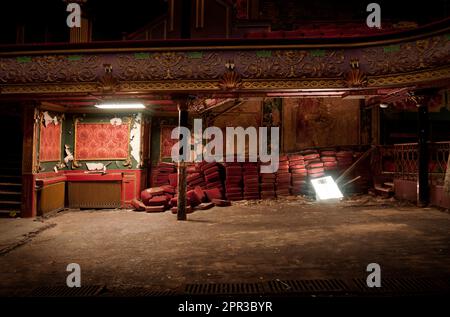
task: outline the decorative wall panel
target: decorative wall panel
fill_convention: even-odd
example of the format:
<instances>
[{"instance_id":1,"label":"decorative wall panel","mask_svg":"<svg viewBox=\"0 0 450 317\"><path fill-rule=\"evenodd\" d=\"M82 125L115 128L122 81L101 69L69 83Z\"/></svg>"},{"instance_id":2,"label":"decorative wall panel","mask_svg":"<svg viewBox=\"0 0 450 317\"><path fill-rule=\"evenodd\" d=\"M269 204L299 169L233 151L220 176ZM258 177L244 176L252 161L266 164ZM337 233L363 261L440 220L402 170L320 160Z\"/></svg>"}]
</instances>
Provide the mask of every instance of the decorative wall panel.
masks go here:
<instances>
[{"instance_id":1,"label":"decorative wall panel","mask_svg":"<svg viewBox=\"0 0 450 317\"><path fill-rule=\"evenodd\" d=\"M129 156L129 147L130 125L129 123L124 123L120 125L113 125L109 123L93 123L75 122L75 160L126 160Z\"/></svg>"},{"instance_id":2,"label":"decorative wall panel","mask_svg":"<svg viewBox=\"0 0 450 317\"><path fill-rule=\"evenodd\" d=\"M61 138L62 128L61 124L50 123L46 126L43 124L41 124L40 131L39 154L39 162L56 162L61 160Z\"/></svg>"},{"instance_id":3,"label":"decorative wall panel","mask_svg":"<svg viewBox=\"0 0 450 317\"><path fill-rule=\"evenodd\" d=\"M163 159L171 158L171 152L173 145L174 145L179 141L176 139L172 139L171 136L172 130L176 127L174 126L161 126L160 141L160 158Z\"/></svg>"}]
</instances>

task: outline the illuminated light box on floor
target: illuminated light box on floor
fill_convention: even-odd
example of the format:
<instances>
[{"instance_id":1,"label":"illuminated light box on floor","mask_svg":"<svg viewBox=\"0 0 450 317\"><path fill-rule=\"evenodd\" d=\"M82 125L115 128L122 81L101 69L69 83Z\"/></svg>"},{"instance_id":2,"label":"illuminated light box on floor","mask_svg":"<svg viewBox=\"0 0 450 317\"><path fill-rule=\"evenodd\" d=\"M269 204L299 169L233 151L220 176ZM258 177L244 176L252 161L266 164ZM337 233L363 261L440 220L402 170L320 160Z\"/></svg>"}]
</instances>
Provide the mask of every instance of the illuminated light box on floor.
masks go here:
<instances>
[{"instance_id":1,"label":"illuminated light box on floor","mask_svg":"<svg viewBox=\"0 0 450 317\"><path fill-rule=\"evenodd\" d=\"M316 193L316 197L317 201L326 201L339 200L344 197L337 185L331 176L321 177L323 178L312 179L311 182Z\"/></svg>"}]
</instances>

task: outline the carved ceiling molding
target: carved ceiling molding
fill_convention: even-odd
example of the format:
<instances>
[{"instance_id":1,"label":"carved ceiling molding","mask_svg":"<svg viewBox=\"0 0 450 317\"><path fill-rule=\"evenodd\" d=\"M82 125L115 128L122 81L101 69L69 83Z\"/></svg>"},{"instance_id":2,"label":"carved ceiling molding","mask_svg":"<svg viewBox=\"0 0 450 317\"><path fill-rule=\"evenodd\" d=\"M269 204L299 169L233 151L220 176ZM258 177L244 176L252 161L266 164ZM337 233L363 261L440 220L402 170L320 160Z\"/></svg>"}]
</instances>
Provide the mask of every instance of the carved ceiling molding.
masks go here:
<instances>
[{"instance_id":1,"label":"carved ceiling molding","mask_svg":"<svg viewBox=\"0 0 450 317\"><path fill-rule=\"evenodd\" d=\"M348 87L363 87L367 86L367 77L365 73L360 70L359 63L358 59L352 59L350 63L351 70L346 74L345 79Z\"/></svg>"},{"instance_id":2,"label":"carved ceiling molding","mask_svg":"<svg viewBox=\"0 0 450 317\"><path fill-rule=\"evenodd\" d=\"M120 90L120 84L118 80L113 74L113 68L111 64L104 64L104 72L105 72L98 82L98 91L104 94L113 94Z\"/></svg>"},{"instance_id":3,"label":"carved ceiling molding","mask_svg":"<svg viewBox=\"0 0 450 317\"><path fill-rule=\"evenodd\" d=\"M349 86L348 78L343 77L329 78L295 79L256 79L252 80L244 79L243 78L238 87L231 92L260 92L279 90L314 89L346 89L358 87L359 88L382 88L388 86L401 86L428 82L426 81L446 80L450 80L450 66L435 69L381 76L366 76L363 82L359 76L358 82L365 84L358 86ZM195 80L189 81L173 80L167 81L123 82L120 83L120 90L114 92L127 93L134 92L145 93L174 92L193 93L200 92L217 93L217 94L230 92L221 88L221 81L217 80ZM7 95L52 94L62 94L95 93L99 92L99 82L78 83L74 83L40 84L18 84L10 85L6 84L0 85L1 92L0 96ZM107 90L111 92L115 90Z\"/></svg>"},{"instance_id":4,"label":"carved ceiling molding","mask_svg":"<svg viewBox=\"0 0 450 317\"><path fill-rule=\"evenodd\" d=\"M46 84L57 85L77 83L95 83L98 91L108 93L121 90L127 82L170 82L174 81L189 82L214 82L215 87L210 89L238 90L241 82L244 86L245 81L268 80L291 80L339 78L346 79L352 85L364 86L363 76L391 76L396 74L428 70L448 66L450 59L450 34L441 34L413 41L409 40L389 45L381 43L375 46L361 47L296 48L287 46L252 48L241 49L236 47L201 48L197 51L185 50L177 50L129 52L119 50L110 53L94 52L85 53L77 51L60 52L10 56L0 53L0 85L22 85L31 84L42 85ZM358 65L349 70L349 66L356 58ZM229 67L224 71L224 67L227 63Z\"/></svg>"},{"instance_id":5,"label":"carved ceiling molding","mask_svg":"<svg viewBox=\"0 0 450 317\"><path fill-rule=\"evenodd\" d=\"M446 80L450 79L450 66L424 71L420 71L407 73L403 73L385 76L368 76L368 87L380 87L398 85L406 85L420 83L429 81L433 80Z\"/></svg>"},{"instance_id":6,"label":"carved ceiling molding","mask_svg":"<svg viewBox=\"0 0 450 317\"><path fill-rule=\"evenodd\" d=\"M224 74L222 76L220 80L218 85L220 89L227 91L232 91L240 89L242 85L242 78L240 74L235 70L235 66L234 62L230 61L228 61L225 65L226 70Z\"/></svg>"}]
</instances>

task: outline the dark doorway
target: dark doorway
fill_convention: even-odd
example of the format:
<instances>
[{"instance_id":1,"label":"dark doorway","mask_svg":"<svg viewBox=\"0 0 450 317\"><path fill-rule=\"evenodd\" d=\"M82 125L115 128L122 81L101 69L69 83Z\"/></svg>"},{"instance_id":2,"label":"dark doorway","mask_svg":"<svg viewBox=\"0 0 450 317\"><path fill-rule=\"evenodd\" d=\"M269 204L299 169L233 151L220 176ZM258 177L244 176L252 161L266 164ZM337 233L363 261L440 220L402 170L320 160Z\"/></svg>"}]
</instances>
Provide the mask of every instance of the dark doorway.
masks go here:
<instances>
[{"instance_id":1,"label":"dark doorway","mask_svg":"<svg viewBox=\"0 0 450 317\"><path fill-rule=\"evenodd\" d=\"M0 105L0 146L1 150L0 163L0 214L5 215L9 215L12 213L19 213L21 206L22 176L22 153L23 135L21 109L19 106L11 105Z\"/></svg>"}]
</instances>

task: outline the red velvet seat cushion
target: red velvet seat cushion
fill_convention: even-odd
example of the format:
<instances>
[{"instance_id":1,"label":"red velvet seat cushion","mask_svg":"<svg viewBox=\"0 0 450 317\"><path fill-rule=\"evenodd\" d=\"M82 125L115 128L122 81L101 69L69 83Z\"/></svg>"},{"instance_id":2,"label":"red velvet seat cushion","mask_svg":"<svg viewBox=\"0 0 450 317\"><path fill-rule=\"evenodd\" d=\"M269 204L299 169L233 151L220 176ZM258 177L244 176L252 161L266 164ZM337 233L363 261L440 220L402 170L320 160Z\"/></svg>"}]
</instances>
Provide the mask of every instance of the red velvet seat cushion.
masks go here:
<instances>
[{"instance_id":1,"label":"red velvet seat cushion","mask_svg":"<svg viewBox=\"0 0 450 317\"><path fill-rule=\"evenodd\" d=\"M208 189L204 190L205 193L208 199L208 200L212 201L214 199L222 199L222 192L217 188L211 188L213 189Z\"/></svg>"}]
</instances>

